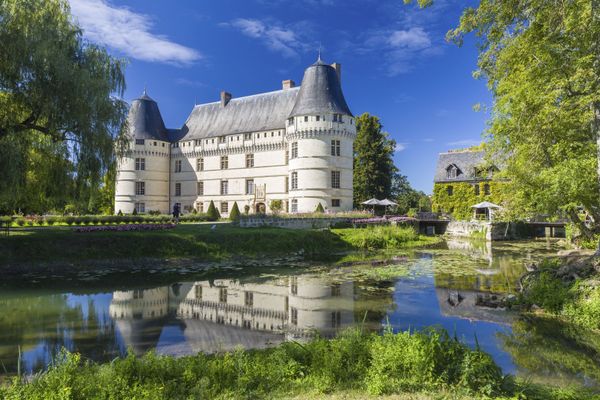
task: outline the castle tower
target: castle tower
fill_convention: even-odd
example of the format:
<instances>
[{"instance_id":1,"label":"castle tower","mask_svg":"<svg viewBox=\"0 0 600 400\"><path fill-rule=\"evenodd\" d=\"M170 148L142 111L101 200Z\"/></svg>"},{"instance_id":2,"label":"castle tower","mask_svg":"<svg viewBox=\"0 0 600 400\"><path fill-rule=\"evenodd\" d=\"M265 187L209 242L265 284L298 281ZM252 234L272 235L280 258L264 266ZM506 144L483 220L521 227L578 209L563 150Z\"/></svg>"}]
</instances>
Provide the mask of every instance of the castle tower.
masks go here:
<instances>
[{"instance_id":1,"label":"castle tower","mask_svg":"<svg viewBox=\"0 0 600 400\"><path fill-rule=\"evenodd\" d=\"M132 102L127 121L130 141L130 148L126 155L118 162L115 195L115 212L131 213L135 210L139 212L146 212L157 209L163 213L169 213L169 172L170 144L168 135L169 131L165 127L157 103L144 91L143 95Z\"/></svg>"},{"instance_id":2,"label":"castle tower","mask_svg":"<svg viewBox=\"0 0 600 400\"><path fill-rule=\"evenodd\" d=\"M353 142L356 135L355 120L344 98L341 86L341 64L326 65L320 58L306 69L298 96L286 124L286 134L289 156L289 180L290 184L289 197L290 212L314 212L320 202L325 209L336 211L351 210L353 205Z\"/></svg>"}]
</instances>

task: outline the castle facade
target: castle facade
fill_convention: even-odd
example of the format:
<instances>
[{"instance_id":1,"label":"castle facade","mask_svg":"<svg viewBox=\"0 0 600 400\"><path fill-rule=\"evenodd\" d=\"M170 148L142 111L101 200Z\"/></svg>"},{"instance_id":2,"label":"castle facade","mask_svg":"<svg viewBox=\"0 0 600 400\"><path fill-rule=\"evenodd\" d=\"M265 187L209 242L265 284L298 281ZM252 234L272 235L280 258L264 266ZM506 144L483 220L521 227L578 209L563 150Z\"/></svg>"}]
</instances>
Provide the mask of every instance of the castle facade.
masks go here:
<instances>
[{"instance_id":1,"label":"castle facade","mask_svg":"<svg viewBox=\"0 0 600 400\"><path fill-rule=\"evenodd\" d=\"M340 211L352 210L353 196L353 144L356 134L355 120L344 98L341 86L341 64L327 65L320 59L306 69L301 85L297 88L292 80L283 81L281 90L237 98L226 92L221 92L220 101L195 106L184 125L179 129L166 129L157 103L145 93L132 102L128 118L130 149L118 163L115 202L115 211L124 213L156 211L169 213L177 203L185 213L194 210L205 213L211 200L222 214L227 215L236 201L242 212L270 212L271 205L280 204L283 211L292 213L313 212L320 203L325 210Z\"/></svg>"}]
</instances>

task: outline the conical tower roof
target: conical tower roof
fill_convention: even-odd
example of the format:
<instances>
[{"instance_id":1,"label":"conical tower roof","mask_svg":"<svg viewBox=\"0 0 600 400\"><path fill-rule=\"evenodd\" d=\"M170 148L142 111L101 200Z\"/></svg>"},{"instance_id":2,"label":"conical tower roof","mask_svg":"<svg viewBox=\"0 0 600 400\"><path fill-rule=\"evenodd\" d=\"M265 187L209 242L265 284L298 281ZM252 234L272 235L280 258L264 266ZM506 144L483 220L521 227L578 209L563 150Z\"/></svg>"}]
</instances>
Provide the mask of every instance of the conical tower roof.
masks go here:
<instances>
[{"instance_id":1,"label":"conical tower roof","mask_svg":"<svg viewBox=\"0 0 600 400\"><path fill-rule=\"evenodd\" d=\"M141 97L133 101L130 108L128 118L129 130L132 136L136 139L149 139L154 140L169 141L168 131L165 126L157 104L154 100L147 95L145 90Z\"/></svg>"},{"instance_id":2,"label":"conical tower roof","mask_svg":"<svg viewBox=\"0 0 600 400\"><path fill-rule=\"evenodd\" d=\"M319 56L318 60L306 69L304 75L300 89L290 116L291 117L302 115L326 113L336 113L348 115L352 115L343 95L341 84L336 71L333 67L324 63Z\"/></svg>"}]
</instances>

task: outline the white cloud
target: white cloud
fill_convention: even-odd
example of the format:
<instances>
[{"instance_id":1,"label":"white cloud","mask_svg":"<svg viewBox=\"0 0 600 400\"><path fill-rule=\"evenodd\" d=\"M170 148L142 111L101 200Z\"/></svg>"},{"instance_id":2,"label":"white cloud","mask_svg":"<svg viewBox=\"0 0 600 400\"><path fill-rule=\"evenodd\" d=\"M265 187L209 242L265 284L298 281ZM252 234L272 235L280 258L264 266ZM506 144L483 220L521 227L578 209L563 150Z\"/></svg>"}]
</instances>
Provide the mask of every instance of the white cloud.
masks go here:
<instances>
[{"instance_id":1,"label":"white cloud","mask_svg":"<svg viewBox=\"0 0 600 400\"><path fill-rule=\"evenodd\" d=\"M197 51L171 41L165 36L152 33L151 30L153 23L149 16L136 13L125 7L113 7L105 0L70 0L71 12L89 40L117 50L130 57L144 61L168 63L178 65L185 65L190 64L202 58L201 54Z\"/></svg>"},{"instance_id":2,"label":"white cloud","mask_svg":"<svg viewBox=\"0 0 600 400\"><path fill-rule=\"evenodd\" d=\"M431 46L431 41L428 35L422 28L418 27L414 27L407 30L398 30L391 32L387 42L393 47L398 48L421 49L426 48Z\"/></svg>"},{"instance_id":3,"label":"white cloud","mask_svg":"<svg viewBox=\"0 0 600 400\"><path fill-rule=\"evenodd\" d=\"M409 143L396 143L396 145L395 152L398 153L403 151L407 148L408 144Z\"/></svg>"},{"instance_id":4,"label":"white cloud","mask_svg":"<svg viewBox=\"0 0 600 400\"><path fill-rule=\"evenodd\" d=\"M481 142L481 140L469 139L462 139L464 140L459 140L446 143L448 144L446 145L453 146L459 146L466 147L479 145Z\"/></svg>"},{"instance_id":5,"label":"white cloud","mask_svg":"<svg viewBox=\"0 0 600 400\"><path fill-rule=\"evenodd\" d=\"M257 39L273 51L281 53L284 57L293 58L297 57L300 51L306 51L305 41L300 39L300 34L296 32L293 28L285 28L276 22L271 22L252 19L239 18L227 23L222 23L221 26L229 26L239 30L243 34L249 37Z\"/></svg>"},{"instance_id":6,"label":"white cloud","mask_svg":"<svg viewBox=\"0 0 600 400\"><path fill-rule=\"evenodd\" d=\"M176 80L175 78L175 83L182 86L186 86L198 88L204 87L208 86L204 83L199 81L187 79L185 78L177 78Z\"/></svg>"}]
</instances>

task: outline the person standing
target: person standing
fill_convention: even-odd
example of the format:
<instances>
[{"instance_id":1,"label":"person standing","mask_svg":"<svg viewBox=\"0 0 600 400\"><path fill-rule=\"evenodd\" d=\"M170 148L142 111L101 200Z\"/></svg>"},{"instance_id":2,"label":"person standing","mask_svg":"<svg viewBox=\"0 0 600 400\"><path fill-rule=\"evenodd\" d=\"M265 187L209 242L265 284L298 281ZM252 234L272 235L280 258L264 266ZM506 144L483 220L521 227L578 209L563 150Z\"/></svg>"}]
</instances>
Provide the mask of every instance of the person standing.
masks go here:
<instances>
[{"instance_id":1,"label":"person standing","mask_svg":"<svg viewBox=\"0 0 600 400\"><path fill-rule=\"evenodd\" d=\"M177 223L179 222L180 211L180 207L178 203L176 203L173 208L173 218L176 224Z\"/></svg>"}]
</instances>

